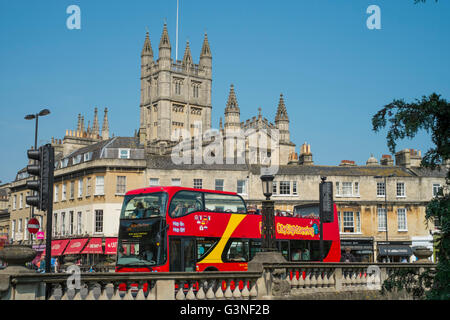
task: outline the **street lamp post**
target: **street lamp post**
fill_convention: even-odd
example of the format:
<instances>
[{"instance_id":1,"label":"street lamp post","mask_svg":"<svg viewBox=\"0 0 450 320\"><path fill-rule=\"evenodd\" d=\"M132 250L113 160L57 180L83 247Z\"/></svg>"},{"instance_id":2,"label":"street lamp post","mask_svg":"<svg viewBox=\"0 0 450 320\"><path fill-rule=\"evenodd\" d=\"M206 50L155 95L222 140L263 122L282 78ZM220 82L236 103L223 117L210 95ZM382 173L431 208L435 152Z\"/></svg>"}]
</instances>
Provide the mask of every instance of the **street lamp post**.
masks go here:
<instances>
[{"instance_id":1,"label":"street lamp post","mask_svg":"<svg viewBox=\"0 0 450 320\"><path fill-rule=\"evenodd\" d=\"M271 252L276 251L275 244L275 236L274 213L274 201L270 200L273 190L273 185L274 175L263 175L261 177L263 193L266 199L262 201L262 229L261 233L262 241L262 245L261 250L264 252Z\"/></svg>"},{"instance_id":2,"label":"street lamp post","mask_svg":"<svg viewBox=\"0 0 450 320\"><path fill-rule=\"evenodd\" d=\"M252 259L248 264L248 271L263 271L263 263L286 263L287 261L283 256L276 248L276 235L275 228L274 205L274 201L270 200L273 190L273 184L274 176L272 175L264 174L260 177L262 184L262 190L265 198L262 202L262 211L261 240L261 250L254 255Z\"/></svg>"},{"instance_id":3,"label":"street lamp post","mask_svg":"<svg viewBox=\"0 0 450 320\"><path fill-rule=\"evenodd\" d=\"M24 117L25 120L31 120L36 119L35 124L34 150L37 150L38 127L38 118L46 115L50 114L50 110L46 109L42 109L39 113L33 114L29 114ZM30 213L32 219L34 216L34 206L30 206ZM31 243L33 242L33 237L34 236L30 235ZM33 178L36 179L36 178L37 177Z\"/></svg>"}]
</instances>

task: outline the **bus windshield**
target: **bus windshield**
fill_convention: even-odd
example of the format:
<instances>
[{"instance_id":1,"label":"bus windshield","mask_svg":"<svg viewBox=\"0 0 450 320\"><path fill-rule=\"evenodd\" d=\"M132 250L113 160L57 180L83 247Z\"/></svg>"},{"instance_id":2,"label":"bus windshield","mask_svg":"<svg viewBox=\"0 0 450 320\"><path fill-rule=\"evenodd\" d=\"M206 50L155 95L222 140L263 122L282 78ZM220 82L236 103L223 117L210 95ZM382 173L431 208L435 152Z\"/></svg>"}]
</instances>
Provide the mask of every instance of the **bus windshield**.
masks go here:
<instances>
[{"instance_id":1,"label":"bus windshield","mask_svg":"<svg viewBox=\"0 0 450 320\"><path fill-rule=\"evenodd\" d=\"M158 193L143 194L129 195L125 196L124 203L122 209L120 219L140 219L154 217L165 217L165 213L167 202L168 195L164 192L156 192Z\"/></svg>"},{"instance_id":2,"label":"bus windshield","mask_svg":"<svg viewBox=\"0 0 450 320\"><path fill-rule=\"evenodd\" d=\"M117 264L121 266L145 266L160 265L164 263L166 259L165 226L165 220L161 218L151 218L153 219L131 220L124 220L120 221Z\"/></svg>"}]
</instances>

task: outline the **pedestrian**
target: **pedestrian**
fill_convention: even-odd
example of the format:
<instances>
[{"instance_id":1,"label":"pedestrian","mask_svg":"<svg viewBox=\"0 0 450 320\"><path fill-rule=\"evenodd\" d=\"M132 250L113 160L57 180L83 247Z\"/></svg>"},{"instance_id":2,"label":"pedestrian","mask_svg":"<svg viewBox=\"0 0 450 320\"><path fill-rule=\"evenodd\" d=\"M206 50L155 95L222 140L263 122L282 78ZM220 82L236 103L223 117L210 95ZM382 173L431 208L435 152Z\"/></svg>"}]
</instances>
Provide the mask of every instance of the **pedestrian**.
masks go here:
<instances>
[{"instance_id":1,"label":"pedestrian","mask_svg":"<svg viewBox=\"0 0 450 320\"><path fill-rule=\"evenodd\" d=\"M42 255L40 259L38 272L41 273L45 273L45 255Z\"/></svg>"},{"instance_id":2,"label":"pedestrian","mask_svg":"<svg viewBox=\"0 0 450 320\"><path fill-rule=\"evenodd\" d=\"M54 268L54 272L57 273L59 272L60 263L59 262L59 258L57 258L55 259Z\"/></svg>"},{"instance_id":3,"label":"pedestrian","mask_svg":"<svg viewBox=\"0 0 450 320\"><path fill-rule=\"evenodd\" d=\"M301 249L297 249L292 255L292 261L298 261L302 260L302 251Z\"/></svg>"},{"instance_id":4,"label":"pedestrian","mask_svg":"<svg viewBox=\"0 0 450 320\"><path fill-rule=\"evenodd\" d=\"M356 260L353 254L351 254L351 249L348 247L345 248L345 252L341 257L340 263L341 262L355 262Z\"/></svg>"},{"instance_id":5,"label":"pedestrian","mask_svg":"<svg viewBox=\"0 0 450 320\"><path fill-rule=\"evenodd\" d=\"M310 259L310 253L308 248L305 248L302 254L302 255L301 259L305 261L309 261Z\"/></svg>"}]
</instances>

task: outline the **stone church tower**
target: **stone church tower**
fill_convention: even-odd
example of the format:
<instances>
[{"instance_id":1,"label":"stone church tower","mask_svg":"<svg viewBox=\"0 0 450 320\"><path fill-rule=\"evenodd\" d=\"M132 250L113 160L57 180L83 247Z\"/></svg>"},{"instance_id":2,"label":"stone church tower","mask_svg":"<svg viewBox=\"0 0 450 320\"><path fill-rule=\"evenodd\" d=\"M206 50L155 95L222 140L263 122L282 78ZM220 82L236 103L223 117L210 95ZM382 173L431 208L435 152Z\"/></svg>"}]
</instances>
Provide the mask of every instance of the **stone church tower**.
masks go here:
<instances>
[{"instance_id":1,"label":"stone church tower","mask_svg":"<svg viewBox=\"0 0 450 320\"><path fill-rule=\"evenodd\" d=\"M192 137L195 132L200 133L211 128L211 119L212 105L211 101L212 79L212 57L207 35L205 34L198 64L193 62L189 42L187 42L183 60L173 61L171 57L171 45L166 23L163 30L159 45L158 60L155 59L148 32L145 39L141 55L141 88L139 137L148 154L167 154L173 146L177 144L179 140L189 133Z\"/></svg>"}]
</instances>

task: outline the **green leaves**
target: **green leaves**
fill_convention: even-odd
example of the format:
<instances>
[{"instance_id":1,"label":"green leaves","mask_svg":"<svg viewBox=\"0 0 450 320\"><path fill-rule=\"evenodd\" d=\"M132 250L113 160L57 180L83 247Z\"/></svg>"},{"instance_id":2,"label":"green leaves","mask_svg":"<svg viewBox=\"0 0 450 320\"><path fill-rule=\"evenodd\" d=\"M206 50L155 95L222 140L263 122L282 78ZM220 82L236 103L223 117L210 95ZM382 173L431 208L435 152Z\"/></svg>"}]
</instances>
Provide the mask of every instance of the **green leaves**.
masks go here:
<instances>
[{"instance_id":1,"label":"green leaves","mask_svg":"<svg viewBox=\"0 0 450 320\"><path fill-rule=\"evenodd\" d=\"M373 131L378 132L389 124L388 132L386 137L388 147L391 153L395 155L396 143L399 139L412 138L422 129L431 134L431 138L436 147L429 149L423 158L422 166L434 168L450 157L450 104L438 94L432 93L429 97L424 96L412 103L407 103L403 100L396 100L385 106L373 116L372 121Z\"/></svg>"},{"instance_id":2,"label":"green leaves","mask_svg":"<svg viewBox=\"0 0 450 320\"><path fill-rule=\"evenodd\" d=\"M407 103L403 100L396 100L386 105L372 117L373 131L378 132L389 125L388 131L386 136L387 144L391 153L394 155L397 141L406 137L413 138L420 130L424 130L430 134L434 146L427 151L422 159L421 166L441 170L441 165L450 159L450 104L438 94L434 93L428 96L424 96L412 103ZM450 194L441 191L428 205L426 211L426 222L438 223L440 232L437 236L435 245L438 264L436 270L422 275L416 275L406 270L397 273L390 276L383 286L383 292L403 288L413 294L415 298L442 299L450 299ZM450 185L450 171L447 171L447 189Z\"/></svg>"}]
</instances>

